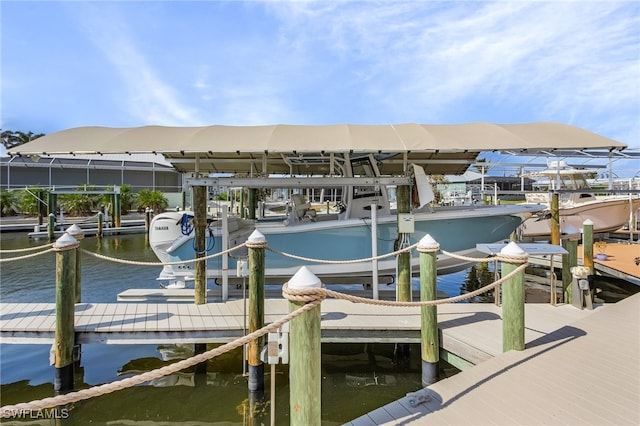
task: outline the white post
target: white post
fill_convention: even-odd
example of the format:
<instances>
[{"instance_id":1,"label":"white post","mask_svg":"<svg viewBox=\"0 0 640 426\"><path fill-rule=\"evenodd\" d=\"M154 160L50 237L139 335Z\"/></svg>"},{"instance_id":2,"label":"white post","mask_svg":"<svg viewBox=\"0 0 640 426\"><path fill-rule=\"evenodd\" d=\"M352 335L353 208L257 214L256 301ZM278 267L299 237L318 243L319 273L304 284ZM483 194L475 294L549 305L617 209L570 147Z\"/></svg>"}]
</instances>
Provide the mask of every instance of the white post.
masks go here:
<instances>
[{"instance_id":1,"label":"white post","mask_svg":"<svg viewBox=\"0 0 640 426\"><path fill-rule=\"evenodd\" d=\"M496 181L494 184L494 205L498 205L498 186Z\"/></svg>"},{"instance_id":2,"label":"white post","mask_svg":"<svg viewBox=\"0 0 640 426\"><path fill-rule=\"evenodd\" d=\"M228 272L229 262L228 253L224 253L222 256L222 301L228 300ZM222 250L224 251L228 250L229 246L228 225L228 208L225 204L222 208Z\"/></svg>"},{"instance_id":3,"label":"white post","mask_svg":"<svg viewBox=\"0 0 640 426\"><path fill-rule=\"evenodd\" d=\"M374 258L372 261L372 276L373 298L375 300L379 299L378 276L378 263L377 256L378 252L377 241L377 205L374 201L371 205L371 214L372 234L371 239L372 257Z\"/></svg>"}]
</instances>

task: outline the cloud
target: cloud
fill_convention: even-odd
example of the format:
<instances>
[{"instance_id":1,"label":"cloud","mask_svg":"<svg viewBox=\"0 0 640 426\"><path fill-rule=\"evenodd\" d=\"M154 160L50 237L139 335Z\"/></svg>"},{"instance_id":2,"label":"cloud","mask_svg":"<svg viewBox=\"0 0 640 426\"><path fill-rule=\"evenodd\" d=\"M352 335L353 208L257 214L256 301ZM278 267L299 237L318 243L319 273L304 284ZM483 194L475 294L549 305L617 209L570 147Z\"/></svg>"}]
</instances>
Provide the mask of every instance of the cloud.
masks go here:
<instances>
[{"instance_id":1,"label":"cloud","mask_svg":"<svg viewBox=\"0 0 640 426\"><path fill-rule=\"evenodd\" d=\"M639 56L640 32L640 4L631 2L351 2L346 3L282 2L268 5L267 10L281 20L281 39L297 52L320 51L335 62L334 70L344 72L343 77L360 86L368 98L395 116L430 122L472 121L479 116L508 121L515 109L533 121L552 117L589 128L597 127L603 129L631 127L638 128L640 108ZM478 104L486 108L487 114L478 114Z\"/></svg>"},{"instance_id":2,"label":"cloud","mask_svg":"<svg viewBox=\"0 0 640 426\"><path fill-rule=\"evenodd\" d=\"M79 8L86 33L103 54L123 84L115 93L122 96L119 105L142 122L172 125L348 122L403 122L448 123L472 121L504 122L550 120L578 125L640 148L640 49L640 4L631 2L292 2L190 3L190 7L161 2L132 11L132 5L100 3ZM181 19L169 21L177 11ZM140 21L151 15L152 22Z\"/></svg>"},{"instance_id":3,"label":"cloud","mask_svg":"<svg viewBox=\"0 0 640 426\"><path fill-rule=\"evenodd\" d=\"M127 19L115 9L103 4L95 5L87 4L80 8L74 6L74 12L82 11L79 18L89 38L103 54L119 77L122 83L117 104L139 120L146 124L179 125L190 125L200 120L196 109L181 101L179 91L164 81L145 55L137 46L137 40L132 34L132 30L127 27Z\"/></svg>"}]
</instances>

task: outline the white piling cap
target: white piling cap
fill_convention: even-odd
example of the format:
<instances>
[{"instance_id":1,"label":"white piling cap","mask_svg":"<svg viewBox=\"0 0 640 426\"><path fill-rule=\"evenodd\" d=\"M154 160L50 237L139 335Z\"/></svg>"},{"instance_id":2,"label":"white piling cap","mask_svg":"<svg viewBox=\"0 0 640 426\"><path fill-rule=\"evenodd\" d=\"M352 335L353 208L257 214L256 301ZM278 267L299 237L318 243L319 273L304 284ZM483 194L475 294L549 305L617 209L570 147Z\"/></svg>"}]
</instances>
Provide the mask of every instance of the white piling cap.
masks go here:
<instances>
[{"instance_id":1,"label":"white piling cap","mask_svg":"<svg viewBox=\"0 0 640 426\"><path fill-rule=\"evenodd\" d=\"M247 242L256 243L261 243L266 241L265 237L259 230L255 229L249 237Z\"/></svg>"},{"instance_id":2,"label":"white piling cap","mask_svg":"<svg viewBox=\"0 0 640 426\"><path fill-rule=\"evenodd\" d=\"M583 223L583 225L588 225L586 226L590 225L593 226L594 224L594 222L590 219L586 219Z\"/></svg>"},{"instance_id":3,"label":"white piling cap","mask_svg":"<svg viewBox=\"0 0 640 426\"><path fill-rule=\"evenodd\" d=\"M527 254L523 249L514 242L512 241L513 242L509 242L506 246L501 249L500 253L505 255L518 256L522 256Z\"/></svg>"},{"instance_id":4,"label":"white piling cap","mask_svg":"<svg viewBox=\"0 0 640 426\"><path fill-rule=\"evenodd\" d=\"M60 249L64 250L64 249L76 247L79 243L78 242L73 236L67 233L64 233L63 235L54 242L53 247L55 249Z\"/></svg>"},{"instance_id":5,"label":"white piling cap","mask_svg":"<svg viewBox=\"0 0 640 426\"><path fill-rule=\"evenodd\" d=\"M306 267L302 266L292 277L289 281L288 286L295 289L312 288L321 288L322 284L321 280Z\"/></svg>"},{"instance_id":6,"label":"white piling cap","mask_svg":"<svg viewBox=\"0 0 640 426\"><path fill-rule=\"evenodd\" d=\"M73 224L67 228L65 232L73 236L84 234L84 232L77 224Z\"/></svg>"},{"instance_id":7,"label":"white piling cap","mask_svg":"<svg viewBox=\"0 0 640 426\"><path fill-rule=\"evenodd\" d=\"M439 243L428 234L427 234L422 238L421 238L417 246L427 249L435 249L439 248Z\"/></svg>"}]
</instances>

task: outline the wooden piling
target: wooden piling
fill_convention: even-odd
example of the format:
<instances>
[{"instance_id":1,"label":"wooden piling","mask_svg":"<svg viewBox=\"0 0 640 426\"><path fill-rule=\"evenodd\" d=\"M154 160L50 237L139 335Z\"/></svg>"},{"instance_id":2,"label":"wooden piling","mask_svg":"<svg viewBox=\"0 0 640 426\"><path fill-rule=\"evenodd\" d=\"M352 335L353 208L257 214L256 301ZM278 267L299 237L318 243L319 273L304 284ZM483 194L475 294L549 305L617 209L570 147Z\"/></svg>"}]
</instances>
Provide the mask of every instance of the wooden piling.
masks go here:
<instances>
[{"instance_id":1,"label":"wooden piling","mask_svg":"<svg viewBox=\"0 0 640 426\"><path fill-rule=\"evenodd\" d=\"M43 221L44 216L47 214L47 206L44 201L44 198L48 192L41 190L37 192L38 196L38 225L41 226L44 224Z\"/></svg>"},{"instance_id":2,"label":"wooden piling","mask_svg":"<svg viewBox=\"0 0 640 426\"><path fill-rule=\"evenodd\" d=\"M591 276L595 273L594 269L593 252L593 245L594 241L593 236L593 223L589 218L583 222L583 239L582 243L583 251L583 265L589 268Z\"/></svg>"},{"instance_id":3,"label":"wooden piling","mask_svg":"<svg viewBox=\"0 0 640 426\"><path fill-rule=\"evenodd\" d=\"M411 252L404 252L399 254L397 260L398 269L397 286L397 301L411 301ZM405 213L409 213L411 208L410 199L410 188L406 185L401 185L397 187L397 209L398 215ZM404 245L409 245L409 234L406 234L398 232L399 248L403 248Z\"/></svg>"},{"instance_id":4,"label":"wooden piling","mask_svg":"<svg viewBox=\"0 0 640 426\"><path fill-rule=\"evenodd\" d=\"M321 326L321 306L319 304L313 308L292 319L290 323L289 363L290 399L290 426L321 426ZM322 288L322 282L305 267L301 267L288 283L289 289ZM306 303L289 301L290 312L295 311Z\"/></svg>"},{"instance_id":5,"label":"wooden piling","mask_svg":"<svg viewBox=\"0 0 640 426\"><path fill-rule=\"evenodd\" d=\"M78 241L69 234L65 233L54 243L53 248L56 253L56 318L54 347L55 367L54 388L55 394L63 394L72 391L74 382L73 353L75 342L74 312L75 302L75 277L76 269L75 265L77 249L79 245Z\"/></svg>"},{"instance_id":6,"label":"wooden piling","mask_svg":"<svg viewBox=\"0 0 640 426\"><path fill-rule=\"evenodd\" d=\"M524 269L509 279L502 284L502 310L503 332L503 351L506 352L510 350L524 350L525 346L524 333L524 315L525 299L524 276ZM511 242L501 250L500 254L507 258L511 257L516 258L526 258L526 253L515 242ZM502 262L502 272L504 276L509 274L519 267L523 263L504 260Z\"/></svg>"},{"instance_id":7,"label":"wooden piling","mask_svg":"<svg viewBox=\"0 0 640 426\"><path fill-rule=\"evenodd\" d=\"M206 229L207 223L206 200L206 186L193 186L194 218L194 239L195 259L206 257ZM207 264L206 260L195 261L194 300L194 304L206 304L207 280Z\"/></svg>"},{"instance_id":8,"label":"wooden piling","mask_svg":"<svg viewBox=\"0 0 640 426\"><path fill-rule=\"evenodd\" d=\"M54 192L49 192L48 195L48 213L49 215L54 214L54 218L55 216L57 205L57 194L53 193Z\"/></svg>"},{"instance_id":9,"label":"wooden piling","mask_svg":"<svg viewBox=\"0 0 640 426\"><path fill-rule=\"evenodd\" d=\"M397 301L411 301L412 294L411 287L411 252L403 252L397 256L397 290L396 297ZM400 232L402 215L410 212L411 208L410 187L406 185L401 185L397 187L397 203L398 225L398 249L406 247L410 245L409 238L410 234ZM395 348L395 362L402 367L408 367L410 356L410 344L398 343Z\"/></svg>"},{"instance_id":10,"label":"wooden piling","mask_svg":"<svg viewBox=\"0 0 640 426\"><path fill-rule=\"evenodd\" d=\"M423 388L438 382L439 341L437 315L437 306L421 306L421 338L422 382ZM436 285L437 267L436 254L440 247L438 243L428 234L419 241L417 249L420 253L420 301L431 301L437 299L437 289Z\"/></svg>"},{"instance_id":11,"label":"wooden piling","mask_svg":"<svg viewBox=\"0 0 640 426\"><path fill-rule=\"evenodd\" d=\"M550 228L551 244L560 245L560 225L559 202L559 195L557 192L553 192L551 197L550 208L551 213Z\"/></svg>"},{"instance_id":12,"label":"wooden piling","mask_svg":"<svg viewBox=\"0 0 640 426\"><path fill-rule=\"evenodd\" d=\"M194 369L194 375L196 386L206 386L207 376L207 360L196 365ZM194 343L194 355L198 355L206 352L207 348L207 343Z\"/></svg>"},{"instance_id":13,"label":"wooden piling","mask_svg":"<svg viewBox=\"0 0 640 426\"><path fill-rule=\"evenodd\" d=\"M255 230L248 239L247 244L248 249L249 287L249 302L248 315L249 327L248 332L251 333L263 327L264 325L264 299L265 267L264 263L266 242L264 235L259 230ZM248 343L248 355L249 377L248 383L250 392L259 392L264 390L264 365L260 358L260 353L264 345L265 337L261 337Z\"/></svg>"},{"instance_id":14,"label":"wooden piling","mask_svg":"<svg viewBox=\"0 0 640 426\"><path fill-rule=\"evenodd\" d=\"M563 297L563 303L571 303L572 299L572 286L573 276L570 269L577 265L577 253L578 241L580 238L579 230L570 225L562 229L562 246L568 253L562 256L562 275Z\"/></svg>"},{"instance_id":15,"label":"wooden piling","mask_svg":"<svg viewBox=\"0 0 640 426\"><path fill-rule=\"evenodd\" d=\"M254 188L249 188L248 191L248 219L252 219L255 220L256 218L256 201L257 195L256 197L257 190Z\"/></svg>"},{"instance_id":16,"label":"wooden piling","mask_svg":"<svg viewBox=\"0 0 640 426\"><path fill-rule=\"evenodd\" d=\"M573 277L572 286L572 298L570 302L573 306L579 309L584 309L585 305L589 309L593 309L592 298L589 282L590 272L589 267L583 266L576 266L570 269Z\"/></svg>"},{"instance_id":17,"label":"wooden piling","mask_svg":"<svg viewBox=\"0 0 640 426\"><path fill-rule=\"evenodd\" d=\"M145 210L145 231L147 235L149 235L150 229L151 219L152 211L148 206Z\"/></svg>"},{"instance_id":18,"label":"wooden piling","mask_svg":"<svg viewBox=\"0 0 640 426\"><path fill-rule=\"evenodd\" d=\"M97 236L97 237L101 238L103 235L103 228L104 224L103 220L103 213L100 211L98 214Z\"/></svg>"},{"instance_id":19,"label":"wooden piling","mask_svg":"<svg viewBox=\"0 0 640 426\"><path fill-rule=\"evenodd\" d=\"M114 227L118 228L121 227L121 211L122 207L121 198L120 188L117 188L116 192L114 195L114 205L113 209Z\"/></svg>"},{"instance_id":20,"label":"wooden piling","mask_svg":"<svg viewBox=\"0 0 640 426\"><path fill-rule=\"evenodd\" d=\"M81 254L79 250L75 250L75 270L75 286L74 284L75 292L75 303L81 303ZM70 235L79 242L85 237L84 232L77 224L73 224L65 231Z\"/></svg>"},{"instance_id":21,"label":"wooden piling","mask_svg":"<svg viewBox=\"0 0 640 426\"><path fill-rule=\"evenodd\" d=\"M48 226L47 230L48 236L49 241L53 241L55 238L55 214L53 213L49 213L48 218Z\"/></svg>"}]
</instances>

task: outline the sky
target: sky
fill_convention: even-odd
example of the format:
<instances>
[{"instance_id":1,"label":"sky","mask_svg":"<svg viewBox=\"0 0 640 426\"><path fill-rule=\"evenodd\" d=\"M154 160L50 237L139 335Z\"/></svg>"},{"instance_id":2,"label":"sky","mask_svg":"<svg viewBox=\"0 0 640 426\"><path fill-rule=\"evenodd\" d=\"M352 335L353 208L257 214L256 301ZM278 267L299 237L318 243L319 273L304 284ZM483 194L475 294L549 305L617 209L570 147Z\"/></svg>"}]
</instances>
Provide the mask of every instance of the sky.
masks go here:
<instances>
[{"instance_id":1,"label":"sky","mask_svg":"<svg viewBox=\"0 0 640 426\"><path fill-rule=\"evenodd\" d=\"M130 127L153 124L171 126L293 124L385 124L402 123L447 124L471 122L518 123L550 120L578 126L640 149L640 1L338 1L120 1L4 1L0 2L1 44L1 129L47 133L78 126Z\"/></svg>"}]
</instances>

